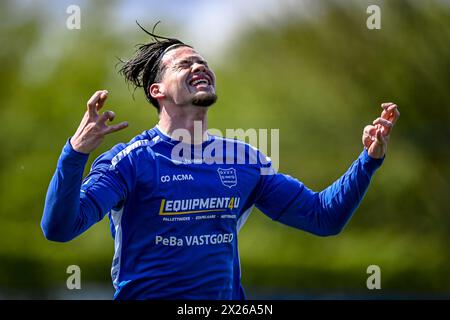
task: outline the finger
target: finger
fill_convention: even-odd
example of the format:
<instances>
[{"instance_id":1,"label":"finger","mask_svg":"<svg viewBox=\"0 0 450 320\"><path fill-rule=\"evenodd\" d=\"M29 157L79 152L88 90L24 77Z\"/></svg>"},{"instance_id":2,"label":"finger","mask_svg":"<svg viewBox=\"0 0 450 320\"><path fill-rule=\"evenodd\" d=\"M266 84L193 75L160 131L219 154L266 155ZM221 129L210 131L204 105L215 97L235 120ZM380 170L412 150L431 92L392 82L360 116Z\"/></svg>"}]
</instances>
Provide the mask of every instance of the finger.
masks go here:
<instances>
[{"instance_id":1,"label":"finger","mask_svg":"<svg viewBox=\"0 0 450 320\"><path fill-rule=\"evenodd\" d=\"M362 139L363 145L367 147L367 148L371 145L374 140L373 136L372 136L365 134L364 134Z\"/></svg>"},{"instance_id":2,"label":"finger","mask_svg":"<svg viewBox=\"0 0 450 320\"><path fill-rule=\"evenodd\" d=\"M384 130L384 134L387 135L389 134L391 129L392 129L393 125L389 120L384 119L380 117L373 121L374 126L375 125L379 125L383 126Z\"/></svg>"},{"instance_id":3,"label":"finger","mask_svg":"<svg viewBox=\"0 0 450 320\"><path fill-rule=\"evenodd\" d=\"M381 106L384 110L385 109L389 107L391 105L395 103L389 102L385 102L387 103L382 103Z\"/></svg>"},{"instance_id":4,"label":"finger","mask_svg":"<svg viewBox=\"0 0 450 320\"><path fill-rule=\"evenodd\" d=\"M392 103L392 104L389 105L385 108L384 109L382 113L382 118L383 116L383 115L388 116L396 107L397 109L397 105Z\"/></svg>"},{"instance_id":5,"label":"finger","mask_svg":"<svg viewBox=\"0 0 450 320\"><path fill-rule=\"evenodd\" d=\"M392 106L387 109L389 110L387 110L389 114L387 119L394 124L395 124L398 119L400 115L400 113L397 105L392 105Z\"/></svg>"},{"instance_id":6,"label":"finger","mask_svg":"<svg viewBox=\"0 0 450 320\"><path fill-rule=\"evenodd\" d=\"M382 133L382 130L377 130L376 135L376 142L377 144L381 144L381 145L385 143L385 139Z\"/></svg>"},{"instance_id":7,"label":"finger","mask_svg":"<svg viewBox=\"0 0 450 320\"><path fill-rule=\"evenodd\" d=\"M392 124L395 124L400 116L400 113L397 107L394 112L394 118L390 121L394 123Z\"/></svg>"},{"instance_id":8,"label":"finger","mask_svg":"<svg viewBox=\"0 0 450 320\"><path fill-rule=\"evenodd\" d=\"M99 98L99 99L96 104L96 110L99 111L103 106L106 100L108 95L108 91L104 89Z\"/></svg>"},{"instance_id":9,"label":"finger","mask_svg":"<svg viewBox=\"0 0 450 320\"><path fill-rule=\"evenodd\" d=\"M391 128L393 123L388 120L380 117L378 118L373 121L373 125L380 125Z\"/></svg>"},{"instance_id":10,"label":"finger","mask_svg":"<svg viewBox=\"0 0 450 320\"><path fill-rule=\"evenodd\" d=\"M365 126L363 131L362 140L363 145L367 148L369 148L372 143L376 140L376 135L377 127L372 125L369 125Z\"/></svg>"},{"instance_id":11,"label":"finger","mask_svg":"<svg viewBox=\"0 0 450 320\"><path fill-rule=\"evenodd\" d=\"M98 124L103 124L107 122L109 119L109 121L113 121L115 117L115 113L112 111L106 111L98 118L97 123Z\"/></svg>"},{"instance_id":12,"label":"finger","mask_svg":"<svg viewBox=\"0 0 450 320\"><path fill-rule=\"evenodd\" d=\"M119 131L128 127L128 122L125 121L118 124L112 125L109 126L105 129L104 134L107 134Z\"/></svg>"},{"instance_id":13,"label":"finger","mask_svg":"<svg viewBox=\"0 0 450 320\"><path fill-rule=\"evenodd\" d=\"M87 104L87 108L89 112L90 115L94 115L96 114L96 110L95 108L100 96L104 91L103 90L99 90L94 93L88 101Z\"/></svg>"},{"instance_id":14,"label":"finger","mask_svg":"<svg viewBox=\"0 0 450 320\"><path fill-rule=\"evenodd\" d=\"M365 126L365 127L363 131L363 133L368 135L375 136L377 127L373 125L369 125Z\"/></svg>"}]
</instances>

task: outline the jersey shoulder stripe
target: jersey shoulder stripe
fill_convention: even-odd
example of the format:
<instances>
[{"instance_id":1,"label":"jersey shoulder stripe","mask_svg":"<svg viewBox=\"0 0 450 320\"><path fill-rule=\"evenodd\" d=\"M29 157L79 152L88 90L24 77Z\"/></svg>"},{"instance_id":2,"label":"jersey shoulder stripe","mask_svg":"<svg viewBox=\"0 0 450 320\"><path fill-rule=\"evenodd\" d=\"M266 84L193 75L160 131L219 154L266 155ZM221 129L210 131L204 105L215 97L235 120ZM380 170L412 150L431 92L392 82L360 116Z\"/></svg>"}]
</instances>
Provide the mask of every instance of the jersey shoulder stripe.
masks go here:
<instances>
[{"instance_id":1,"label":"jersey shoulder stripe","mask_svg":"<svg viewBox=\"0 0 450 320\"><path fill-rule=\"evenodd\" d=\"M141 147L151 147L161 141L161 139L158 135L151 140L144 139L142 140L138 140L132 143L126 147L121 151L114 156L111 161L111 167L112 169L116 167L119 162L125 158L133 151Z\"/></svg>"}]
</instances>

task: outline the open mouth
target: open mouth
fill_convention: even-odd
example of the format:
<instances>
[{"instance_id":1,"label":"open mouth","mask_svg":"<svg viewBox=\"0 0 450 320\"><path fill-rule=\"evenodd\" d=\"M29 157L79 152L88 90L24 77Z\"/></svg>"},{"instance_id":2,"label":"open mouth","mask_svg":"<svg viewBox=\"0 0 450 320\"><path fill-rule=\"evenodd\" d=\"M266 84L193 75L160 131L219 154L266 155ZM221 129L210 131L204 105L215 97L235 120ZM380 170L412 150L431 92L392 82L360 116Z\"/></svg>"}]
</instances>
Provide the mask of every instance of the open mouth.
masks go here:
<instances>
[{"instance_id":1,"label":"open mouth","mask_svg":"<svg viewBox=\"0 0 450 320\"><path fill-rule=\"evenodd\" d=\"M209 79L206 77L202 76L200 77L194 77L189 81L189 85L198 88L207 87L211 84Z\"/></svg>"}]
</instances>

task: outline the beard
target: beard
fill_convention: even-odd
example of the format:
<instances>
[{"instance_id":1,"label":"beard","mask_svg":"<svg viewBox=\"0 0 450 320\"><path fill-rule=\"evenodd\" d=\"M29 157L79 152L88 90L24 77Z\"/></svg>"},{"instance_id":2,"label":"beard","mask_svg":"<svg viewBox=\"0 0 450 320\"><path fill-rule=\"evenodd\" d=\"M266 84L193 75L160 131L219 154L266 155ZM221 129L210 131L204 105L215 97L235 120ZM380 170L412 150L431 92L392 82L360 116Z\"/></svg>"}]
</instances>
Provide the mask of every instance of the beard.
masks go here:
<instances>
[{"instance_id":1,"label":"beard","mask_svg":"<svg viewBox=\"0 0 450 320\"><path fill-rule=\"evenodd\" d=\"M215 103L217 99L217 95L215 93L209 92L198 92L194 97L192 101L192 104L196 106L204 107L208 107Z\"/></svg>"}]
</instances>

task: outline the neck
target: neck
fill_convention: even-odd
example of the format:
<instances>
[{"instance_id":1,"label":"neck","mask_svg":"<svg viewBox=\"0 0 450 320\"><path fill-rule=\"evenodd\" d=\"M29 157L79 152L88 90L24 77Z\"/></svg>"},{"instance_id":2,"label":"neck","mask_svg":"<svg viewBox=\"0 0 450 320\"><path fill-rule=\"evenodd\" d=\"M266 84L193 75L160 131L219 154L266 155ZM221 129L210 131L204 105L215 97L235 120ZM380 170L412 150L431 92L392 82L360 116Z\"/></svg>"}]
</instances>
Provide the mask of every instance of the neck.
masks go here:
<instances>
[{"instance_id":1,"label":"neck","mask_svg":"<svg viewBox=\"0 0 450 320\"><path fill-rule=\"evenodd\" d=\"M206 141L208 137L207 134L207 112L208 108L204 107L190 106L185 106L181 107L175 106L171 108L163 105L160 112L158 125L162 131L176 140L180 140L188 143L197 144Z\"/></svg>"}]
</instances>

